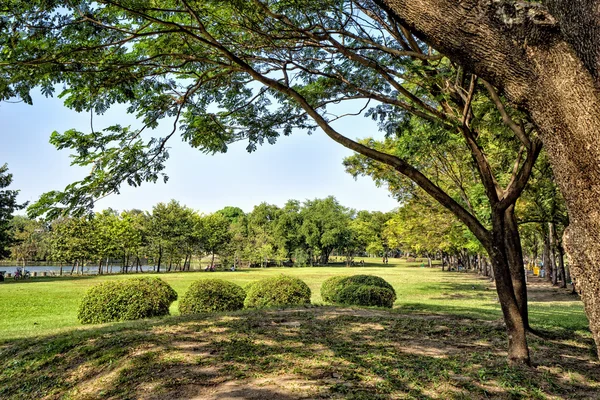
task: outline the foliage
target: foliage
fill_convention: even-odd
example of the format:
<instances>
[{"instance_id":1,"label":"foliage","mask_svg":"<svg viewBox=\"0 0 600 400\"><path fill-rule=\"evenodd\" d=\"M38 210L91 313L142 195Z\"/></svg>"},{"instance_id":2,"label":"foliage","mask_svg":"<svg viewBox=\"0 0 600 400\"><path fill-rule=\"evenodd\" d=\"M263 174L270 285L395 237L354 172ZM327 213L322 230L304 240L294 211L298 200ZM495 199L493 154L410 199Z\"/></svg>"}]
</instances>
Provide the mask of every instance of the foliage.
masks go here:
<instances>
[{"instance_id":1,"label":"foliage","mask_svg":"<svg viewBox=\"0 0 600 400\"><path fill-rule=\"evenodd\" d=\"M11 235L14 241L10 248L10 254L12 259L17 261L22 260L23 262L30 261L42 261L48 258L50 249L49 242L49 238L48 225L42 221L30 219L24 216L14 216L10 224Z\"/></svg>"},{"instance_id":2,"label":"foliage","mask_svg":"<svg viewBox=\"0 0 600 400\"><path fill-rule=\"evenodd\" d=\"M330 278L324 282L321 288L321 294L324 301L338 304L349 305L372 306L386 307L391 308L396 300L396 294L394 288L386 281L381 277L369 275L353 275L355 276L337 277Z\"/></svg>"},{"instance_id":3,"label":"foliage","mask_svg":"<svg viewBox=\"0 0 600 400\"><path fill-rule=\"evenodd\" d=\"M219 279L201 279L191 284L179 303L179 310L182 315L189 314L195 314L204 312L227 311L235 311L243 308L246 294L243 288L236 284L231 282Z\"/></svg>"},{"instance_id":4,"label":"foliage","mask_svg":"<svg viewBox=\"0 0 600 400\"><path fill-rule=\"evenodd\" d=\"M84 324L92 324L118 321L133 320L168 315L171 303L177 299L177 293L165 282L158 278L135 278L126 280L105 282L88 289L80 304L77 315L78 320Z\"/></svg>"},{"instance_id":5,"label":"foliage","mask_svg":"<svg viewBox=\"0 0 600 400\"><path fill-rule=\"evenodd\" d=\"M320 292L322 300L329 303L334 303L333 299L335 294L338 289L338 285L342 279L346 278L346 276L332 276L324 281L321 286Z\"/></svg>"},{"instance_id":6,"label":"foliage","mask_svg":"<svg viewBox=\"0 0 600 400\"><path fill-rule=\"evenodd\" d=\"M350 221L354 215L354 211L342 206L332 195L324 199L318 199L306 201L301 213L303 221L301 228L302 233L310 250L318 256L320 263L325 264L328 262L331 251L335 248L344 248L349 246L352 241L352 233L349 226Z\"/></svg>"},{"instance_id":7,"label":"foliage","mask_svg":"<svg viewBox=\"0 0 600 400\"><path fill-rule=\"evenodd\" d=\"M19 191L5 189L11 185L13 179L13 175L9 173L7 164L0 166L0 259L5 257L9 254L8 249L14 242L15 238L11 234L11 221L13 217L13 213L17 210L23 209L25 205L18 204L16 199Z\"/></svg>"},{"instance_id":8,"label":"foliage","mask_svg":"<svg viewBox=\"0 0 600 400\"><path fill-rule=\"evenodd\" d=\"M392 308L396 297L395 293L391 290L384 288L370 285L358 284L351 284L340 287L333 295L333 303L344 305L372 306Z\"/></svg>"},{"instance_id":9,"label":"foliage","mask_svg":"<svg viewBox=\"0 0 600 400\"><path fill-rule=\"evenodd\" d=\"M385 234L386 222L397 214L361 211L356 214L342 205L333 197L302 202L290 199L283 208L264 203L257 206L248 214L235 207L228 207L211 214L202 214L173 200L168 203L158 203L149 213L134 209L121 212L109 209L82 217L60 217L49 224L24 217L18 217L11 229L19 238L19 244L11 248L13 259L41 259L81 266L94 264L101 273L106 261L118 262L126 272L146 261L157 267L158 271L190 268L191 261L210 255L219 256L219 263L224 267L244 265L244 261L253 266L291 265L305 266L324 262L334 250L340 255L360 255L368 250L376 251L397 249L388 245Z\"/></svg>"},{"instance_id":10,"label":"foliage","mask_svg":"<svg viewBox=\"0 0 600 400\"><path fill-rule=\"evenodd\" d=\"M93 235L93 229L91 220L84 218L71 218L63 217L52 222L50 238L52 259L61 262L71 262L74 264L78 262L81 264L86 260L95 259L96 254L93 241L89 240Z\"/></svg>"},{"instance_id":11,"label":"foliage","mask_svg":"<svg viewBox=\"0 0 600 400\"><path fill-rule=\"evenodd\" d=\"M220 212L198 218L194 229L199 243L206 252L213 254L219 254L227 248L227 245L231 239L231 234L229 230L230 220Z\"/></svg>"},{"instance_id":12,"label":"foliage","mask_svg":"<svg viewBox=\"0 0 600 400\"><path fill-rule=\"evenodd\" d=\"M283 275L268 278L258 281L250 286L247 290L247 295L244 303L245 307L250 308L276 307L285 306L292 306L310 304L311 290L301 279Z\"/></svg>"}]
</instances>

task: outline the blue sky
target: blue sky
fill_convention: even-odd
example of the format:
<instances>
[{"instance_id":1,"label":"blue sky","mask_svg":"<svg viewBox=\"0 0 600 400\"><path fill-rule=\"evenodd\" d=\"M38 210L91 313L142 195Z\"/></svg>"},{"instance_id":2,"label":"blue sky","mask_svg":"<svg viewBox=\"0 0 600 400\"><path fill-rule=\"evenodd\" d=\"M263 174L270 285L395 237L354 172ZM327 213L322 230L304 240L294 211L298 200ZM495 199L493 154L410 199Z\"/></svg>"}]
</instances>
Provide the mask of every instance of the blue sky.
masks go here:
<instances>
[{"instance_id":1,"label":"blue sky","mask_svg":"<svg viewBox=\"0 0 600 400\"><path fill-rule=\"evenodd\" d=\"M288 137L283 137L274 145L264 145L252 154L247 153L244 142L232 145L228 153L213 156L204 154L175 139L170 142L171 149L166 171L170 178L167 184L146 184L138 188L124 186L120 195L113 195L97 203L97 210L109 207L119 210L135 208L149 210L157 203L175 199L186 205L202 212L213 212L227 205L236 206L248 211L263 201L281 206L289 199L301 200L335 196L343 205L357 209L388 211L397 206L397 202L391 198L385 188L377 188L369 177L356 180L344 171L341 160L352 153L318 131L311 135L299 131ZM14 177L12 188L21 190L19 201L34 201L44 192L63 188L68 184L85 176L86 170L70 166L69 151L57 151L48 141L51 132L74 128L89 132L90 114L74 112L64 107L60 99L47 99L42 96L34 96L34 106L18 103L0 103L0 123L1 129L0 164L7 162ZM369 120L361 116L336 122L338 130L349 137L358 138L376 135L376 126ZM101 117L94 117L95 130L116 123L135 126L135 119L117 107ZM171 127L164 123L152 136L164 136Z\"/></svg>"}]
</instances>

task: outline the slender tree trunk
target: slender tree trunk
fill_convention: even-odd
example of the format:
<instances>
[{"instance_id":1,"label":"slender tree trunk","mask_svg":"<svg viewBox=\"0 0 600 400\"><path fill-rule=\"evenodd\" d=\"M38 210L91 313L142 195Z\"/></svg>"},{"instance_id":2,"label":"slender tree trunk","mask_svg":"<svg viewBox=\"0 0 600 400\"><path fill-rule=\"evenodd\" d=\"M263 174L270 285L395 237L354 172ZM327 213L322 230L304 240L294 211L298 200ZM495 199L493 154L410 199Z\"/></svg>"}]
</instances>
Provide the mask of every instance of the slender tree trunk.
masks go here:
<instances>
[{"instance_id":1,"label":"slender tree trunk","mask_svg":"<svg viewBox=\"0 0 600 400\"><path fill-rule=\"evenodd\" d=\"M160 273L161 261L162 261L163 251L162 246L159 246L159 256L157 264L157 273Z\"/></svg>"},{"instance_id":2,"label":"slender tree trunk","mask_svg":"<svg viewBox=\"0 0 600 400\"><path fill-rule=\"evenodd\" d=\"M552 275L551 280L553 285L557 285L558 281L558 270L556 262L556 255L555 251L556 245L556 233L555 224L552 222L548 223L549 241L550 249L549 247L550 266L552 271Z\"/></svg>"},{"instance_id":3,"label":"slender tree trunk","mask_svg":"<svg viewBox=\"0 0 600 400\"><path fill-rule=\"evenodd\" d=\"M520 236L516 219L514 212L514 204L504 212L504 236L505 246L507 250L507 257L513 286L517 303L523 319L526 328L529 328L527 292L525 272L523 262L523 255Z\"/></svg>"},{"instance_id":4,"label":"slender tree trunk","mask_svg":"<svg viewBox=\"0 0 600 400\"><path fill-rule=\"evenodd\" d=\"M508 356L509 362L517 364L525 364L529 365L530 361L526 335L526 326L521 314L512 284L512 278L506 256L499 251L503 246L504 237L498 237L493 239L495 249L492 250L490 255L496 283L496 288L505 321L509 343L508 348Z\"/></svg>"},{"instance_id":5,"label":"slender tree trunk","mask_svg":"<svg viewBox=\"0 0 600 400\"><path fill-rule=\"evenodd\" d=\"M544 273L546 281L551 281L551 274L552 272L550 256L550 244L549 235L545 228L543 231L544 246L542 256L542 260Z\"/></svg>"},{"instance_id":6,"label":"slender tree trunk","mask_svg":"<svg viewBox=\"0 0 600 400\"><path fill-rule=\"evenodd\" d=\"M564 250L561 244L560 243L557 247L558 253L558 266L562 279L560 287L562 288L566 288L567 286L567 276L565 267L564 262Z\"/></svg>"}]
</instances>

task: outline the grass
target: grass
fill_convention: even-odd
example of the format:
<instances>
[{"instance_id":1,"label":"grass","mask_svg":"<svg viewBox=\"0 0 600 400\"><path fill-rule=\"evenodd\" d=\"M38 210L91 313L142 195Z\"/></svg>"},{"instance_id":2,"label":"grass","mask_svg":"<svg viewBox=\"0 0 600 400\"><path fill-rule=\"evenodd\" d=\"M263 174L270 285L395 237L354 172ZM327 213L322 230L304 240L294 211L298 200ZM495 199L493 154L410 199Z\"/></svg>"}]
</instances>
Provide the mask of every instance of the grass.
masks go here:
<instances>
[{"instance_id":1,"label":"grass","mask_svg":"<svg viewBox=\"0 0 600 400\"><path fill-rule=\"evenodd\" d=\"M181 297L193 281L206 277L226 279L243 286L249 282L283 273L303 279L311 289L313 304L321 304L320 287L325 279L335 275L370 274L383 277L393 285L398 295L395 307L401 310L439 313L493 320L501 317L500 307L496 300L495 290L487 281L479 280L468 274L443 272L438 268L422 268L420 263L403 263L393 258L386 267L371 260L365 267L276 268L243 270L228 272L167 273L159 275L174 288ZM0 302L3 306L0 315L0 340L28 337L59 332L63 330L81 326L76 319L77 305L88 287L104 281L126 279L135 275L122 275L92 276L53 278L39 278L24 282L6 282L0 285ZM569 301L555 301L530 302L532 324L550 328L557 327L575 330L586 330L588 325L581 302L574 298ZM178 301L171 306L171 315L178 315Z\"/></svg>"},{"instance_id":2,"label":"grass","mask_svg":"<svg viewBox=\"0 0 600 400\"><path fill-rule=\"evenodd\" d=\"M0 285L0 336L0 399L181 399L264 398L283 399L312 398L375 399L472 399L476 398L529 399L596 398L600 385L600 370L582 306L578 300L564 292L537 282L530 286L532 324L543 331L545 338L531 337L530 342L535 368L513 368L506 365L506 337L495 292L488 282L472 275L445 272L390 260L394 264L347 268L343 267L268 269L217 273L176 273L160 275L181 295L194 280L210 276L226 279L241 284L282 273L300 277L311 287L313 303L320 304L319 285L331 275L366 273L383 277L396 288L398 299L393 310L320 306L300 309L251 311L184 317L179 316L82 328L75 319L78 301L87 288L101 281L126 278L121 276L70 278L50 278Z\"/></svg>"}]
</instances>

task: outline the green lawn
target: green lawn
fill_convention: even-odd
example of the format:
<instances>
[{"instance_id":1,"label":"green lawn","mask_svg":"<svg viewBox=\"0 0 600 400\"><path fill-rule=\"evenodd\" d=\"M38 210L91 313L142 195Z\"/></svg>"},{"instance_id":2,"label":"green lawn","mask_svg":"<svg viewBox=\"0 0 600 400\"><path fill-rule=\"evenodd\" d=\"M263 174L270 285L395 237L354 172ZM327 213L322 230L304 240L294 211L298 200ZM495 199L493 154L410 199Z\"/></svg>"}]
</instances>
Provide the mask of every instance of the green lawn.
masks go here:
<instances>
[{"instance_id":1,"label":"green lawn","mask_svg":"<svg viewBox=\"0 0 600 400\"><path fill-rule=\"evenodd\" d=\"M51 399L79 400L106 399L282 399L439 399L595 399L600 391L600 367L580 301L566 291L535 281L530 285L530 319L543 336L528 337L534 368L509 366L506 361L506 336L494 290L488 281L474 276L390 260L390 266L375 263L360 267L263 269L213 273L176 273L160 275L181 295L196 278L220 277L243 285L253 280L284 273L302 278L313 289L312 302L320 304L319 285L330 276L362 273L378 275L390 281L399 295L393 311L373 308L319 306L290 309L243 310L239 312L177 316L83 327L76 320L77 304L87 288L102 281L128 278L121 275L73 278L42 278L22 283L8 282L0 286L0 337L0 398L10 400ZM177 304L172 305L172 314L177 314Z\"/></svg>"},{"instance_id":2,"label":"green lawn","mask_svg":"<svg viewBox=\"0 0 600 400\"><path fill-rule=\"evenodd\" d=\"M365 267L350 267L276 268L241 270L234 272L165 273L159 276L171 285L181 296L193 281L206 277L226 279L242 285L266 277L284 273L301 278L309 285L312 291L312 303L321 304L320 287L323 281L331 276L350 274L370 274L383 277L393 285L398 295L395 310L448 314L493 320L501 317L500 310L493 287L486 280L478 279L475 275L452 272L443 272L438 268L423 268L421 263L406 263L392 258L389 265L383 266L379 259L365 259L367 263ZM56 333L62 330L81 327L76 318L77 306L85 291L91 286L103 281L129 278L134 275L111 275L99 277L38 278L25 282L6 282L0 285L0 340ZM586 330L588 324L580 301L574 298L570 301L532 301L530 305L531 321L534 326L565 328L573 330ZM171 315L179 315L176 301L171 308Z\"/></svg>"}]
</instances>

